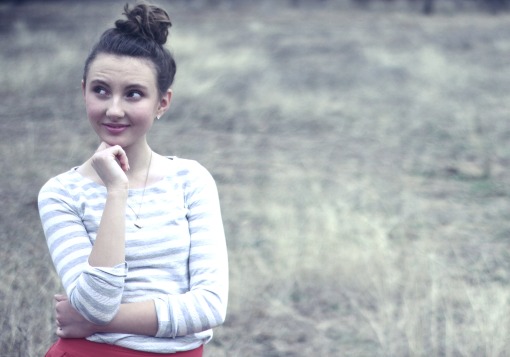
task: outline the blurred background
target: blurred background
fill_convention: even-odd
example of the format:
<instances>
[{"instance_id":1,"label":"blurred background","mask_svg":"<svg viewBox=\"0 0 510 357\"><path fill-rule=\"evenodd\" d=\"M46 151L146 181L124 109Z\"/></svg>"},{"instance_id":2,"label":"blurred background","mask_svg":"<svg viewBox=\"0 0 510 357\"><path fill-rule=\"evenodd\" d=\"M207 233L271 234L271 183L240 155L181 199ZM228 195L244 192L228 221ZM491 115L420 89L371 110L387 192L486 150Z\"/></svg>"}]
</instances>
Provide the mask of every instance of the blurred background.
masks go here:
<instances>
[{"instance_id":1,"label":"blurred background","mask_svg":"<svg viewBox=\"0 0 510 357\"><path fill-rule=\"evenodd\" d=\"M178 67L171 110L153 127L149 141L156 152L198 160L213 173L219 188L229 253L231 284L228 318L206 349L205 356L509 356L510 206L509 198L510 26L507 0L213 0L159 1L173 21L168 47L174 53ZM62 290L48 253L36 207L38 189L51 177L87 160L99 144L86 119L80 86L84 60L101 33L120 17L125 1L24 1L0 1L0 145L2 154L0 176L0 356L42 356L54 340L53 294Z\"/></svg>"}]
</instances>

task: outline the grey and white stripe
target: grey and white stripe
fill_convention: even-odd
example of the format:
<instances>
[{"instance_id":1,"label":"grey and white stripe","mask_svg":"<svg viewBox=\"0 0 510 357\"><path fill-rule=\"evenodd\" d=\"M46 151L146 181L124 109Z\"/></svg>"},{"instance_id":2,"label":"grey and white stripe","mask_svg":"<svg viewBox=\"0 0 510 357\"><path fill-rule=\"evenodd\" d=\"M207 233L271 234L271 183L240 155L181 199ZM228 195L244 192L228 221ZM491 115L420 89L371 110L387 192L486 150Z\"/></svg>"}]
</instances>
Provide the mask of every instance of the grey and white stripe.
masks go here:
<instances>
[{"instance_id":1,"label":"grey and white stripe","mask_svg":"<svg viewBox=\"0 0 510 357\"><path fill-rule=\"evenodd\" d=\"M115 316L121 303L154 299L158 318L158 334L154 337L119 334L96 334L88 338L93 341L108 343L143 351L166 353L192 349L212 339L212 328L222 323L225 318L228 292L228 273L227 252L216 185L210 173L195 161L171 157L171 170L164 179L146 188L140 218L145 226L141 230L130 224L136 218L128 208L126 212L126 263L112 268L93 268L88 263L88 257L94 243L106 198L106 188L80 175L74 168L49 180L39 192L39 211L48 246L55 266L72 305L89 321L99 324L106 324ZM130 189L128 203L133 207L138 207L144 189Z\"/></svg>"}]
</instances>

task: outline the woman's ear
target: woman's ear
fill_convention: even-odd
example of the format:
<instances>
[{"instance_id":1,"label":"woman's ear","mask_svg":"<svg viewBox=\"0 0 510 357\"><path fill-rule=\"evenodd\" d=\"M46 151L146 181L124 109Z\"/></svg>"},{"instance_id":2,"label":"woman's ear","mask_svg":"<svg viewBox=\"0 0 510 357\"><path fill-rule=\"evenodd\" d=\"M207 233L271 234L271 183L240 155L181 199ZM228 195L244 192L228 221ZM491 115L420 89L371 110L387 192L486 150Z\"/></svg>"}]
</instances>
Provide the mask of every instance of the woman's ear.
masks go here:
<instances>
[{"instance_id":1,"label":"woman's ear","mask_svg":"<svg viewBox=\"0 0 510 357\"><path fill-rule=\"evenodd\" d=\"M82 79L81 83L83 95L85 96L85 87L86 89L85 81Z\"/></svg>"},{"instance_id":2,"label":"woman's ear","mask_svg":"<svg viewBox=\"0 0 510 357\"><path fill-rule=\"evenodd\" d=\"M158 112L157 110L158 117L160 117L169 109L173 93L171 89L167 89L169 90L162 96L158 107Z\"/></svg>"}]
</instances>

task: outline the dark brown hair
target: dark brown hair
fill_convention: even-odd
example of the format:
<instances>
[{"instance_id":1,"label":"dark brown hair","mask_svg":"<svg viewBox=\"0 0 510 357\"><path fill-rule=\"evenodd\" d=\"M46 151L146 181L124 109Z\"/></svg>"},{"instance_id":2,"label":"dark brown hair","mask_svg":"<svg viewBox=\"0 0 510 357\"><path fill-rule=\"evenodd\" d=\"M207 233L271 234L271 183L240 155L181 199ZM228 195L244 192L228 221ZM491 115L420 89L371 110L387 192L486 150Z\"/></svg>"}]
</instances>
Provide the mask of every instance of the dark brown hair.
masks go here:
<instances>
[{"instance_id":1,"label":"dark brown hair","mask_svg":"<svg viewBox=\"0 0 510 357\"><path fill-rule=\"evenodd\" d=\"M130 9L128 4L125 5L123 14L126 16L126 20L119 19L115 23L115 27L107 30L102 34L99 41L92 49L85 62L83 77L85 83L90 65L99 54L104 53L116 55L144 58L151 60L156 69L158 90L161 96L169 89L173 82L176 71L176 63L171 53L163 46L166 42L169 33L169 29L172 25L169 16L166 11L156 6L143 3L141 3Z\"/></svg>"}]
</instances>

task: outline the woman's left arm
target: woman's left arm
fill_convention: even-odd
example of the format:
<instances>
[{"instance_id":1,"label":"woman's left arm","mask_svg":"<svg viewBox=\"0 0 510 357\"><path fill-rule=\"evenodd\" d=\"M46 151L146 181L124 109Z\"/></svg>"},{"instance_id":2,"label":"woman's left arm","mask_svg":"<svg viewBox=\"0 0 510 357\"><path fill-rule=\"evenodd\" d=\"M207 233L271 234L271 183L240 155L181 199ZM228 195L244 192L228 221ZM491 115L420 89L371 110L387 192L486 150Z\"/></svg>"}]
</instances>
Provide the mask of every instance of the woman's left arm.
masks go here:
<instances>
[{"instance_id":1,"label":"woman's left arm","mask_svg":"<svg viewBox=\"0 0 510 357\"><path fill-rule=\"evenodd\" d=\"M113 320L106 325L101 325L93 324L82 316L70 303L66 295L55 294L56 306L55 304L57 326L56 335L62 338L83 338L99 332L125 333L151 336L155 336L157 332L158 324L156 313L153 300L131 303L121 304L120 308Z\"/></svg>"},{"instance_id":2,"label":"woman's left arm","mask_svg":"<svg viewBox=\"0 0 510 357\"><path fill-rule=\"evenodd\" d=\"M222 324L225 320L228 297L228 287L229 283L227 250L217 189L215 182L210 173L202 166L195 162L188 172L189 178L185 193L185 200L188 210L187 218L189 226L190 240L189 266L190 284L190 289L187 293L179 295L162 295L154 299L158 322L158 328L157 337L170 337L183 336L207 330Z\"/></svg>"}]
</instances>

